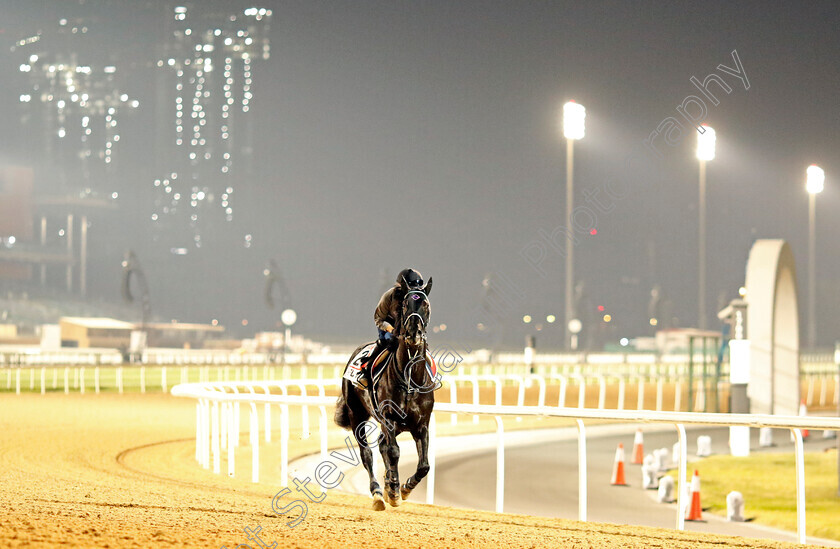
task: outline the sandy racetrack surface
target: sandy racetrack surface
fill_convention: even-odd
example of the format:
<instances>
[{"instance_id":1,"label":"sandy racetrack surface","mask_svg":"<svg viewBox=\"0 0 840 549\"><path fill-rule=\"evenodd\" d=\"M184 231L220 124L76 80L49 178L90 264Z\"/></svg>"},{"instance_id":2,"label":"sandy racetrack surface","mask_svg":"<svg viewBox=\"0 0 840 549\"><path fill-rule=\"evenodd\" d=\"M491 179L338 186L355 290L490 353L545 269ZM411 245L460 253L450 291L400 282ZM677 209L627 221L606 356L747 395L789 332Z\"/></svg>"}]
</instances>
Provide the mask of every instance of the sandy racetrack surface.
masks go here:
<instances>
[{"instance_id":1,"label":"sandy racetrack surface","mask_svg":"<svg viewBox=\"0 0 840 549\"><path fill-rule=\"evenodd\" d=\"M0 547L259 547L257 541L249 541L245 528L262 528L259 534L266 547L339 547L621 547L644 548L751 547L796 547L790 544L716 536L702 536L677 531L461 510L406 502L399 508L377 513L370 509L370 499L330 491L322 503L309 503L306 519L293 530L286 525L288 518L272 512L271 502L279 487L276 474L266 473L259 484L248 483L248 458L237 456L237 477L233 479L201 469L194 460L195 402L162 395L0 395ZM270 445L260 458L264 469L270 469L272 457ZM293 493L281 500L287 504L302 495Z\"/></svg>"}]
</instances>

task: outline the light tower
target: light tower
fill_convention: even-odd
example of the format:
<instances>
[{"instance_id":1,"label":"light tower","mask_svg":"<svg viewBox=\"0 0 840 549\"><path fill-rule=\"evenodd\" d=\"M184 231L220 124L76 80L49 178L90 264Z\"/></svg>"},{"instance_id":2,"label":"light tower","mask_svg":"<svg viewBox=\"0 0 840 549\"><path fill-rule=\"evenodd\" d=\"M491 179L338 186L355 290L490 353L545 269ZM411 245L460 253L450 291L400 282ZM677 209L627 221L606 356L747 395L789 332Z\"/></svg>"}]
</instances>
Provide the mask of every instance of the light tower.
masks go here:
<instances>
[{"instance_id":1,"label":"light tower","mask_svg":"<svg viewBox=\"0 0 840 549\"><path fill-rule=\"evenodd\" d=\"M572 218L574 203L574 142L583 138L585 134L585 107L573 101L568 101L563 108L563 131L567 146L566 163L566 221L565 226L567 231L572 231ZM571 345L573 334L569 327L571 322L575 317L573 301L574 297L574 246L573 239L569 238L566 245L565 286L565 318L566 332L565 343L567 347Z\"/></svg>"},{"instance_id":2,"label":"light tower","mask_svg":"<svg viewBox=\"0 0 840 549\"><path fill-rule=\"evenodd\" d=\"M714 129L704 123L698 130L696 156L699 162L699 229L698 264L698 326L701 330L706 328L706 316L705 311L706 293L706 163L714 159L715 155L716 134Z\"/></svg>"},{"instance_id":3,"label":"light tower","mask_svg":"<svg viewBox=\"0 0 840 549\"><path fill-rule=\"evenodd\" d=\"M817 339L816 322L816 253L815 249L816 239L815 217L816 213L816 195L823 191L825 178L824 170L816 165L810 165L806 171L806 190L809 196L809 237L808 256L809 260L808 275L809 279L808 290L808 343L811 349L815 348Z\"/></svg>"}]
</instances>

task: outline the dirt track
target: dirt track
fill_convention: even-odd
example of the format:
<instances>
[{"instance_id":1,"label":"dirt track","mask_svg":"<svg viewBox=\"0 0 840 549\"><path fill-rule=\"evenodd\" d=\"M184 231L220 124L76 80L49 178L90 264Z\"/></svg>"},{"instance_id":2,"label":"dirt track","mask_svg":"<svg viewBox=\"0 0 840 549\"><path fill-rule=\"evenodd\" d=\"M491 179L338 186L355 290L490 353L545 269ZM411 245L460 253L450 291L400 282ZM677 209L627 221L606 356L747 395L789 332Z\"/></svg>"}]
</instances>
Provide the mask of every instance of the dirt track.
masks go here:
<instances>
[{"instance_id":1,"label":"dirt track","mask_svg":"<svg viewBox=\"0 0 840 549\"><path fill-rule=\"evenodd\" d=\"M716 536L698 536L677 531L457 510L409 502L379 514L369 509L370 500L329 491L323 503L310 503L305 521L293 530L271 508L271 500L278 489L276 472L270 471L276 445L262 448L263 482L255 485L247 481L250 461L244 448L237 451L237 478L232 479L200 469L194 460L194 405L191 400L151 395L0 395L0 547L199 547L210 548L259 547L255 541L249 542L243 528L263 527L259 535L269 548L275 540L278 547L621 547L645 548L746 547L791 547L795 545ZM299 496L288 495L282 500L286 504ZM291 452L306 450L301 442Z\"/></svg>"}]
</instances>

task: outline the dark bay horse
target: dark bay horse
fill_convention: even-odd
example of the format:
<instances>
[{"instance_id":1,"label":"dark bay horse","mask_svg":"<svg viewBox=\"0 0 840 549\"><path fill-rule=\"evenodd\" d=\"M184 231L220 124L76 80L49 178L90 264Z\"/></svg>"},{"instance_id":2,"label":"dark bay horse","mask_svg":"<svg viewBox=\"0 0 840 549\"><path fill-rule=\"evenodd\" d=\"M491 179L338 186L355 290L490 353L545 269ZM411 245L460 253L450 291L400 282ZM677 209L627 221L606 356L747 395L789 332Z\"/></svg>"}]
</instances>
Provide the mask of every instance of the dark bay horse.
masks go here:
<instances>
[{"instance_id":1,"label":"dark bay horse","mask_svg":"<svg viewBox=\"0 0 840 549\"><path fill-rule=\"evenodd\" d=\"M386 509L382 489L374 477L372 443L367 440L367 436L378 429L368 421L372 419L379 424L378 446L385 465L385 496L390 506L398 506L427 474L429 470L428 456L429 436L428 427L434 404L434 390L437 384L427 364L428 352L426 338L426 330L430 315L430 304L427 297L433 283L431 278L422 290L409 290L405 288L401 316L396 324L399 328L398 345L377 381L368 383L368 388L356 387L346 379L342 381L342 394L338 400L335 417L336 424L343 428L352 430L360 450L362 462L369 475L371 493L374 499L373 508L380 511ZM399 482L398 463L400 452L396 439L397 435L407 430L415 440L418 456L417 471L401 487ZM352 354L350 361L359 351L361 347Z\"/></svg>"}]
</instances>

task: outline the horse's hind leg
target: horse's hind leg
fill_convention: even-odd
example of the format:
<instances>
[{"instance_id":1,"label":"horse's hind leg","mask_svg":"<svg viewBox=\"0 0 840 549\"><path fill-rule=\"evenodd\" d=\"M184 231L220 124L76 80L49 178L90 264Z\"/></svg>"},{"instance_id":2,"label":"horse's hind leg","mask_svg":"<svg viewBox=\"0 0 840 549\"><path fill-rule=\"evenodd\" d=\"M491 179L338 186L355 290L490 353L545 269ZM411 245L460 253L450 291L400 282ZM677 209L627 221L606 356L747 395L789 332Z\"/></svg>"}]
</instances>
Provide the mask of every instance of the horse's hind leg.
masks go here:
<instances>
[{"instance_id":1,"label":"horse's hind leg","mask_svg":"<svg viewBox=\"0 0 840 549\"><path fill-rule=\"evenodd\" d=\"M419 483L428 473L430 468L428 458L429 436L428 429L426 426L422 426L411 432L416 444L418 456L418 465L415 474L407 479L400 490L402 499L407 499L410 494Z\"/></svg>"}]
</instances>

